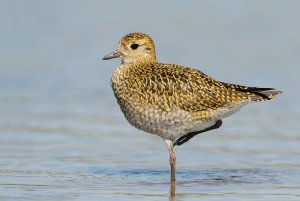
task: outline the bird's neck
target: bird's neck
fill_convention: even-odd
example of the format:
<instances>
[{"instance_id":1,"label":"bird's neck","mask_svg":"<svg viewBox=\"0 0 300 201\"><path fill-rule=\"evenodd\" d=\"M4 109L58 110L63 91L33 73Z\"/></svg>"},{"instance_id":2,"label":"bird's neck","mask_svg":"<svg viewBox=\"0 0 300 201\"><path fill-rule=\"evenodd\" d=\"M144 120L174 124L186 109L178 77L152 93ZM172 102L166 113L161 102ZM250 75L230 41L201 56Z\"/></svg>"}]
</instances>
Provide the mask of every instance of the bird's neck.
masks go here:
<instances>
[{"instance_id":1,"label":"bird's neck","mask_svg":"<svg viewBox=\"0 0 300 201\"><path fill-rule=\"evenodd\" d=\"M148 55L150 56L134 57L126 57L122 58L122 64L130 64L145 63L153 63L157 62L155 55L150 55L152 56Z\"/></svg>"},{"instance_id":2,"label":"bird's neck","mask_svg":"<svg viewBox=\"0 0 300 201\"><path fill-rule=\"evenodd\" d=\"M140 74L144 74L145 72L150 70L153 67L151 66L156 66L154 65L158 63L155 61L141 61L137 62L127 63L122 63L118 68L118 72L122 72L122 76L128 77L129 78L133 78L138 75Z\"/></svg>"}]
</instances>

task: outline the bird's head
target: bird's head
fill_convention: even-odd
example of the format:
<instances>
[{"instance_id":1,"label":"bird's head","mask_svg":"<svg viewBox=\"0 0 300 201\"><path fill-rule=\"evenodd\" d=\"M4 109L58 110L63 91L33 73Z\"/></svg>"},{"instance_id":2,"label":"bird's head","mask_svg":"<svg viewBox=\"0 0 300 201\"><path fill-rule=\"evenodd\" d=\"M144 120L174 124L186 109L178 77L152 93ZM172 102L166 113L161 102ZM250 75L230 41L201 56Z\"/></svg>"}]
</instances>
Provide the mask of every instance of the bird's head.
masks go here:
<instances>
[{"instance_id":1,"label":"bird's head","mask_svg":"<svg viewBox=\"0 0 300 201\"><path fill-rule=\"evenodd\" d=\"M103 59L103 60L107 60L120 57L122 59L122 63L127 63L148 62L156 62L155 47L152 38L146 34L140 33L131 33L126 35L120 40L118 49L110 54L106 55Z\"/></svg>"}]
</instances>

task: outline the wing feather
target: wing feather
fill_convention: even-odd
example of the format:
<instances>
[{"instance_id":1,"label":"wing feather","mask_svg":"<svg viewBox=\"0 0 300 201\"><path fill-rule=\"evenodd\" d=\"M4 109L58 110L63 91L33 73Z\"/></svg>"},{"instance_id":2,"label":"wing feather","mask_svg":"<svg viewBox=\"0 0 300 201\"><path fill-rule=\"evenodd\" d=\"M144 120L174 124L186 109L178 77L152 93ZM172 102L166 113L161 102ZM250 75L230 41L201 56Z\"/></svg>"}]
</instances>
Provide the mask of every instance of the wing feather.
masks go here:
<instances>
[{"instance_id":1,"label":"wing feather","mask_svg":"<svg viewBox=\"0 0 300 201\"><path fill-rule=\"evenodd\" d=\"M186 111L201 111L209 109L216 109L228 105L235 96L237 99L237 95L235 94L221 83L197 70L177 65L156 64L148 67L148 71L143 78L145 85L144 91L148 93L151 97L151 104L158 105L162 109L166 110L168 108L178 107Z\"/></svg>"}]
</instances>

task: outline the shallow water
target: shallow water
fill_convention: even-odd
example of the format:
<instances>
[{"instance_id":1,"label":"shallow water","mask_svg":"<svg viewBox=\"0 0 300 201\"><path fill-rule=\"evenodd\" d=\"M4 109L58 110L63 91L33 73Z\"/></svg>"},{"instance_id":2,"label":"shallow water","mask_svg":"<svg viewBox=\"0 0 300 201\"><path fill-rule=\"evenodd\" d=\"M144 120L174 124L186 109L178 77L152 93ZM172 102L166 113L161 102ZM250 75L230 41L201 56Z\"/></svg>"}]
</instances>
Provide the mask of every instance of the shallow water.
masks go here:
<instances>
[{"instance_id":1,"label":"shallow water","mask_svg":"<svg viewBox=\"0 0 300 201\"><path fill-rule=\"evenodd\" d=\"M298 106L300 34L299 1L293 1L227 1L223 3L216 1L194 1L193 4L152 1L142 8L136 5L139 1L130 1L123 5L116 2L102 1L79 2L73 1L41 2L33 1L0 1L1 44L0 53L0 201L26 200L170 200L168 151L160 138L132 128L125 120L114 98L109 84L111 75L119 61L101 61L102 57L116 48L118 39L128 32L139 31L150 33L155 40L159 60L194 66L217 79L235 83L281 89L285 92L274 101L247 106L237 114L224 120L223 126L219 129L196 137L188 143L176 148L177 166L176 200L300 200L300 137L299 130L300 110Z\"/></svg>"}]
</instances>

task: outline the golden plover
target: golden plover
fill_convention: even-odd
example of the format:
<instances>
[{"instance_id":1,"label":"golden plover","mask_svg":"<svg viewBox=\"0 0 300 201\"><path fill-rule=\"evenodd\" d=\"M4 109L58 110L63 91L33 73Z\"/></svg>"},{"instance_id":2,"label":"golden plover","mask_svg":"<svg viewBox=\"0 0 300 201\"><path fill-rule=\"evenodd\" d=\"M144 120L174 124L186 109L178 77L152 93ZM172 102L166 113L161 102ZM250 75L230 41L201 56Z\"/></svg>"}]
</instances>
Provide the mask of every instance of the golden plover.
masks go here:
<instances>
[{"instance_id":1,"label":"golden plover","mask_svg":"<svg viewBox=\"0 0 300 201\"><path fill-rule=\"evenodd\" d=\"M264 88L250 87L226 83L217 81L198 70L187 67L174 64L166 64L157 62L153 40L147 34L139 33L131 33L126 35L120 40L118 49L102 59L106 60L119 57L122 61L112 76L111 84L116 98L124 115L131 125L146 132L157 135L163 138L168 148L170 154L171 176L171 182L175 182L175 169L176 159L173 147L177 145L181 145L189 140L196 135L210 130L219 128L222 123L222 118L229 116L236 112L242 107L250 103L269 100L281 92L272 88Z\"/></svg>"}]
</instances>

